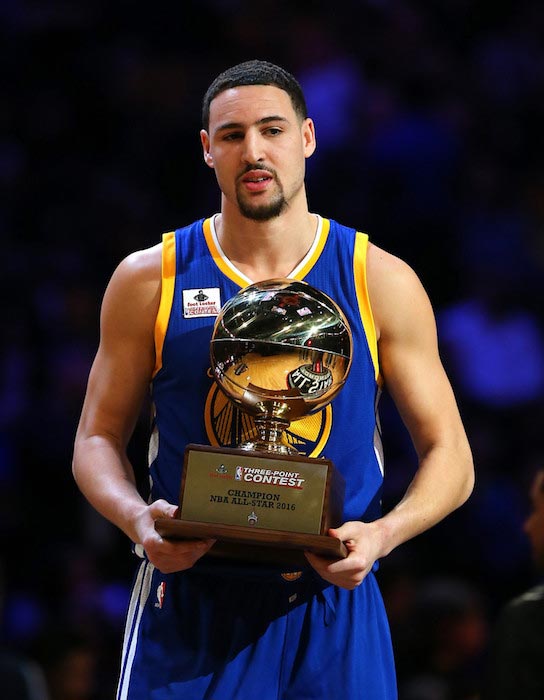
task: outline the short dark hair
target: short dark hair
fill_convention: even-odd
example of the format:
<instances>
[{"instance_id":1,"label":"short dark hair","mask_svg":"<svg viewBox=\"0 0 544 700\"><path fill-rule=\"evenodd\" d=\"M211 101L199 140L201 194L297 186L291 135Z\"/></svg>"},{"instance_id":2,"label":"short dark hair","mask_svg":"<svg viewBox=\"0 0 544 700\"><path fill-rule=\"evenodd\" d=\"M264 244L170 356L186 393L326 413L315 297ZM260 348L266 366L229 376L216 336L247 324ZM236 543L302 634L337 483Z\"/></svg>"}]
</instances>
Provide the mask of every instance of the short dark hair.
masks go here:
<instances>
[{"instance_id":1,"label":"short dark hair","mask_svg":"<svg viewBox=\"0 0 544 700\"><path fill-rule=\"evenodd\" d=\"M202 124L206 131L209 127L210 104L217 95L226 90L234 87L252 85L272 85L285 91L289 96L296 114L303 120L307 117L307 104L301 86L292 74L280 67L267 61L257 60L251 60L236 65L222 72L211 84L205 94L202 105Z\"/></svg>"}]
</instances>

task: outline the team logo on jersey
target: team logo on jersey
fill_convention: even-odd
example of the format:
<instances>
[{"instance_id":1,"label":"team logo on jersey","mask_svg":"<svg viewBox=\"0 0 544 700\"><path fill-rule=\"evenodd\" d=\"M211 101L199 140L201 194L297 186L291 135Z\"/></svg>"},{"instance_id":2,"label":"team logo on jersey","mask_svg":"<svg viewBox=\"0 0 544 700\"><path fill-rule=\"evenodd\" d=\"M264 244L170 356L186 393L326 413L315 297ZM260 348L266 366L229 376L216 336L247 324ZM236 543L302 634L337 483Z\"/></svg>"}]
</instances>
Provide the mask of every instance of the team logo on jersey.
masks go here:
<instances>
[{"instance_id":1,"label":"team logo on jersey","mask_svg":"<svg viewBox=\"0 0 544 700\"><path fill-rule=\"evenodd\" d=\"M239 409L231 402L227 398L214 382L209 391L205 408L205 421L207 436L210 444L214 446L237 446L244 442L255 439L258 434L253 418ZM330 404L322 410L314 414L292 422L284 435L287 442L300 452L310 457L319 457L322 453L330 435L332 424L332 408ZM235 479L242 480L242 473L235 474Z\"/></svg>"},{"instance_id":2,"label":"team logo on jersey","mask_svg":"<svg viewBox=\"0 0 544 700\"><path fill-rule=\"evenodd\" d=\"M183 314L184 318L188 318L217 316L221 309L220 288L204 288L200 289L183 289Z\"/></svg>"},{"instance_id":3,"label":"team logo on jersey","mask_svg":"<svg viewBox=\"0 0 544 700\"><path fill-rule=\"evenodd\" d=\"M329 389L333 382L332 372L320 362L303 365L290 372L288 376L288 383L291 388L297 388L303 397L316 398L323 395Z\"/></svg>"},{"instance_id":4,"label":"team logo on jersey","mask_svg":"<svg viewBox=\"0 0 544 700\"><path fill-rule=\"evenodd\" d=\"M155 603L155 607L161 609L162 609L164 600L166 587L166 582L162 581L157 588L156 592L157 602Z\"/></svg>"}]
</instances>

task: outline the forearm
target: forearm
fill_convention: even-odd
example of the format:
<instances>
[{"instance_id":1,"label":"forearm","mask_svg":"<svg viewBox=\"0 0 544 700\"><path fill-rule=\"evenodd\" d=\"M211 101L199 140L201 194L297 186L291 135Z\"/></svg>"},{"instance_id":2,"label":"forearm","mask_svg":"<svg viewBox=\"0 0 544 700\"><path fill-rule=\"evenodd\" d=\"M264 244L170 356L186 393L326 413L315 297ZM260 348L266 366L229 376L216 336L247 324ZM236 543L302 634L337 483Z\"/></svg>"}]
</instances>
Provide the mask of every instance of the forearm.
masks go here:
<instances>
[{"instance_id":1,"label":"forearm","mask_svg":"<svg viewBox=\"0 0 544 700\"><path fill-rule=\"evenodd\" d=\"M420 458L419 467L402 500L388 513L375 523L381 540L382 557L387 555L399 545L432 527L465 502L472 491L474 480L474 473L471 453L468 444L464 440L454 449L437 446Z\"/></svg>"},{"instance_id":2,"label":"forearm","mask_svg":"<svg viewBox=\"0 0 544 700\"><path fill-rule=\"evenodd\" d=\"M154 525L156 518L175 517L176 506L160 499L148 505L140 496L136 487L133 470L123 451L118 448L114 440L108 437L96 435L84 438L78 436L74 450L73 473L79 488L93 506L105 517L125 532L132 541L143 546L147 557L151 563L164 573L169 573L188 569L213 546L214 540L173 541L162 538L155 529Z\"/></svg>"},{"instance_id":3,"label":"forearm","mask_svg":"<svg viewBox=\"0 0 544 700\"><path fill-rule=\"evenodd\" d=\"M95 509L124 532L134 542L140 542L140 536L137 531L138 520L145 510L147 505L137 490L133 469L125 454L113 440L105 436L94 435L94 436L76 438L73 462L73 475L80 490Z\"/></svg>"}]
</instances>

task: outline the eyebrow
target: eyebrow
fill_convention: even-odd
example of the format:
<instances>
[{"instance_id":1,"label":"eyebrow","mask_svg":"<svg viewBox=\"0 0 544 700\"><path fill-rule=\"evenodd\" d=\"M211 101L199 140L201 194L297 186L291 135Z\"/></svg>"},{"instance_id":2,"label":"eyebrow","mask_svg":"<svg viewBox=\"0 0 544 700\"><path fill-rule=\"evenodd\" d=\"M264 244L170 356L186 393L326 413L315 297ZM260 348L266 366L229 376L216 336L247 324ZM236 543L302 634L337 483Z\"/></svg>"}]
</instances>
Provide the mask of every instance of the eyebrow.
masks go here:
<instances>
[{"instance_id":1,"label":"eyebrow","mask_svg":"<svg viewBox=\"0 0 544 700\"><path fill-rule=\"evenodd\" d=\"M270 116L264 117L256 122L254 123L257 125L261 125L266 124L272 122L288 122L288 119L279 115L272 115ZM244 124L237 122L228 122L221 125L215 130L216 133L232 129L240 128L244 128L246 126Z\"/></svg>"}]
</instances>

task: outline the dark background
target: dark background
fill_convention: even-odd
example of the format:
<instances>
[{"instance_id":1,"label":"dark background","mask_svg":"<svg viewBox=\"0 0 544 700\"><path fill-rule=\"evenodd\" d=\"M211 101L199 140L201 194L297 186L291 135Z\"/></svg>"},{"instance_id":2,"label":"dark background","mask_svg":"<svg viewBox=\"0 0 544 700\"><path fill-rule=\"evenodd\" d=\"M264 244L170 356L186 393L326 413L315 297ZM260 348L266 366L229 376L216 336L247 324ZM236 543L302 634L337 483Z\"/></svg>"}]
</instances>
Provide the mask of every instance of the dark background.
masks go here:
<instances>
[{"instance_id":1,"label":"dark background","mask_svg":"<svg viewBox=\"0 0 544 700\"><path fill-rule=\"evenodd\" d=\"M317 129L318 150L307 166L310 209L369 233L373 241L414 266L429 293L437 315L442 354L459 401L476 460L477 486L469 503L434 529L398 549L383 563L379 574L393 630L402 700L465 700L478 697L490 630L503 603L536 581L522 524L528 511L527 489L535 469L544 467L544 358L542 284L544 261L544 99L544 5L538 0L496 1L442 0L386 0L253 3L233 0L145 4L124 1L48 2L5 0L0 7L1 84L0 135L2 341L0 355L0 527L3 610L0 629L2 646L36 660L44 670L53 700L100 700L113 696L128 591L134 566L128 541L87 505L71 478L71 451L90 364L97 348L100 299L114 267L128 252L157 243L162 233L219 210L219 196L213 174L202 162L199 138L201 97L216 74L237 61L258 57L280 63L300 79ZM399 500L416 467L412 448L387 396L381 406L387 457L385 509ZM146 431L143 418L130 450L140 475L145 473Z\"/></svg>"}]
</instances>

